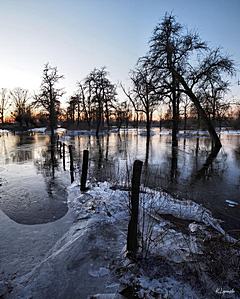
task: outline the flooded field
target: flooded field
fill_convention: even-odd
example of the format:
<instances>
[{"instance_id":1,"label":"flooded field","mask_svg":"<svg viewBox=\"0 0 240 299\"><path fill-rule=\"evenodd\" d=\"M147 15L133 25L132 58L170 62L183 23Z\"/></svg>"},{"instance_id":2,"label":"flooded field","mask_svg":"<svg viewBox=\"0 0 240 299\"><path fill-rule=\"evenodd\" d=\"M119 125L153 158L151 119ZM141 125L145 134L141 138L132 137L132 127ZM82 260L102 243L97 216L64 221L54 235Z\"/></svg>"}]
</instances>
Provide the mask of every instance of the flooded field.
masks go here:
<instances>
[{"instance_id":1,"label":"flooded field","mask_svg":"<svg viewBox=\"0 0 240 299\"><path fill-rule=\"evenodd\" d=\"M75 176L78 180L83 150L88 149L90 153L89 181L108 181L114 184L123 185L129 181L129 172L134 159L144 160L144 170L141 182L146 186L155 189L163 188L169 192L177 196L191 199L202 204L213 212L214 216L223 220L223 227L234 234L238 234L237 230L240 226L240 136L235 132L223 132L221 138L223 146L215 160L210 162L208 158L210 152L211 144L210 139L204 136L179 137L179 146L177 150L172 150L170 133L164 130L160 136L159 130L155 130L147 150L146 145L146 138L141 130L133 130L123 131L119 134L113 133L96 139L95 136L62 136L61 140L68 144L73 144ZM7 216L16 222L22 224L37 224L53 222L67 214L67 196L66 187L70 184L68 151L66 148L66 171L63 170L62 158L59 152L55 152L55 162L52 166L49 148L49 136L38 133L23 135L2 135L0 139L1 160L0 171L1 186L0 207Z\"/></svg>"}]
</instances>

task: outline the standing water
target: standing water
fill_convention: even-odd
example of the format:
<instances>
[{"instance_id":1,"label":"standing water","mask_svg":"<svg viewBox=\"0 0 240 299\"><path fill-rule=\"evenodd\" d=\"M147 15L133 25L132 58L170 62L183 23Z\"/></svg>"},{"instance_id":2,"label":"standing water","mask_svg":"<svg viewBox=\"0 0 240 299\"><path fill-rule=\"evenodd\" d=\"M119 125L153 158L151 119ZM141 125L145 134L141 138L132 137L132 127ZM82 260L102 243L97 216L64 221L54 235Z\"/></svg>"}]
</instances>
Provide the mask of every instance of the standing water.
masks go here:
<instances>
[{"instance_id":1,"label":"standing water","mask_svg":"<svg viewBox=\"0 0 240 299\"><path fill-rule=\"evenodd\" d=\"M211 150L211 139L205 134L198 136L180 134L179 141L179 145L177 149L172 149L170 132L166 130L160 135L158 130L152 131L155 133L151 138L148 148L146 145L146 138L144 131L130 130L123 131L120 135L116 133L101 137L98 141L94 136L79 136L73 137L68 141L74 144L75 152L75 156L79 157L84 149L89 149L90 155L90 179L100 181L110 181L116 184L125 184L129 179L129 171L135 159L139 159L144 162L142 183L146 186L155 189L164 189L168 192L180 198L190 199L199 203L211 210L215 217L223 220L223 227L231 234L235 235L236 237L240 235L240 138L239 132L233 131L224 131L221 136L223 146L213 162L209 157Z\"/></svg>"},{"instance_id":2,"label":"standing water","mask_svg":"<svg viewBox=\"0 0 240 299\"><path fill-rule=\"evenodd\" d=\"M223 146L214 162L208 159L211 146L211 140L204 135L200 137L186 136L179 137L179 146L176 150L171 148L171 137L168 131L163 131L161 135L156 129L147 147L144 132L128 129L130 130L99 137L82 135L70 137L66 135L61 137L67 145L72 144L73 148L75 171L75 177L78 181L83 149L88 149L90 154L89 181L108 181L114 184L123 185L129 181L129 171L135 159L139 159L144 162L142 184L153 189L164 189L180 198L192 199L210 209L215 217L223 220L222 226L232 235L239 237L240 213L240 135L235 132L224 132L221 137ZM9 134L0 136L0 205L1 211L0 215L1 229L0 258L1 273L14 273L14 268L18 269L18 275L30 270L68 229L73 222L67 206L67 186L70 185L69 160L66 156L66 172L62 166L62 159L59 152L55 152L54 166L51 161L51 154L49 150L49 137L41 133L31 134L15 135Z\"/></svg>"}]
</instances>

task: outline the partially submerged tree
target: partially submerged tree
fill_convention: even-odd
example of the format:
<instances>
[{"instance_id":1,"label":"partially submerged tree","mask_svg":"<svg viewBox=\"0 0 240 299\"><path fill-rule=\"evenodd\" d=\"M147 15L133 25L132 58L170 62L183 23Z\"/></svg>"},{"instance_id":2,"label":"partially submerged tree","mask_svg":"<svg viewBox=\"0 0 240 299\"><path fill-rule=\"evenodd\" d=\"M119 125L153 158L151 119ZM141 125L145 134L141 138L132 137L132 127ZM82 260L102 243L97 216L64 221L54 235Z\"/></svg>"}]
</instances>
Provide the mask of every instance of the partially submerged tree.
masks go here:
<instances>
[{"instance_id":1,"label":"partially submerged tree","mask_svg":"<svg viewBox=\"0 0 240 299\"><path fill-rule=\"evenodd\" d=\"M94 69L87 77L84 82L84 89L86 93L88 104L88 110L91 106L91 114L95 113L96 125L96 136L98 137L101 126L104 124L104 120L105 118L109 129L110 126L110 120L111 108L114 107L115 98L116 94L116 90L115 85L111 83L107 77L108 73L104 67L100 69ZM84 105L85 103L84 109L86 116L89 118L86 104L84 96Z\"/></svg>"},{"instance_id":2,"label":"partially submerged tree","mask_svg":"<svg viewBox=\"0 0 240 299\"><path fill-rule=\"evenodd\" d=\"M222 80L223 74L232 75L234 71L234 66L232 61L227 55L223 55L219 48L212 50L208 47L206 43L201 41L198 34L189 32L184 33L183 26L176 21L174 16L170 15L165 15L163 21L157 25L150 41L150 50L148 56L148 61L150 61L150 68L153 73L160 78L159 82L170 94L172 102L173 114L173 145L177 145L177 135L178 109L180 93L186 94L194 104L199 114L204 121L215 146L221 148L221 143L213 125L202 105L199 96L199 90L202 83L211 80L218 82Z\"/></svg>"},{"instance_id":3,"label":"partially submerged tree","mask_svg":"<svg viewBox=\"0 0 240 299\"><path fill-rule=\"evenodd\" d=\"M131 71L131 79L133 87L131 91L127 92L121 84L123 91L130 101L134 109L137 113L141 113L141 112L145 115L146 123L147 137L150 138L150 133L153 114L155 110L156 110L160 100L160 93L155 85L155 74L149 68L144 65L140 60L135 71Z\"/></svg>"},{"instance_id":4,"label":"partially submerged tree","mask_svg":"<svg viewBox=\"0 0 240 299\"><path fill-rule=\"evenodd\" d=\"M204 108L208 116L212 121L213 125L216 126L216 122L218 121L221 125L221 121L224 116L224 115L229 108L230 107L230 103L224 99L224 95L226 94L228 90L229 84L228 82L224 81L220 78L219 77L217 81L215 78L209 78L209 80L204 80L201 86L199 86L199 98L202 98L202 105Z\"/></svg>"},{"instance_id":5,"label":"partially submerged tree","mask_svg":"<svg viewBox=\"0 0 240 299\"><path fill-rule=\"evenodd\" d=\"M51 144L54 144L54 129L56 128L57 124L57 120L59 112L60 106L60 99L64 93L63 89L61 88L57 88L57 84L59 83L59 80L64 78L63 75L59 75L58 72L57 67L51 67L48 62L44 67L42 81L39 94L35 96L35 100L34 104L38 107L45 109L47 111L49 118L49 122L51 133Z\"/></svg>"}]
</instances>

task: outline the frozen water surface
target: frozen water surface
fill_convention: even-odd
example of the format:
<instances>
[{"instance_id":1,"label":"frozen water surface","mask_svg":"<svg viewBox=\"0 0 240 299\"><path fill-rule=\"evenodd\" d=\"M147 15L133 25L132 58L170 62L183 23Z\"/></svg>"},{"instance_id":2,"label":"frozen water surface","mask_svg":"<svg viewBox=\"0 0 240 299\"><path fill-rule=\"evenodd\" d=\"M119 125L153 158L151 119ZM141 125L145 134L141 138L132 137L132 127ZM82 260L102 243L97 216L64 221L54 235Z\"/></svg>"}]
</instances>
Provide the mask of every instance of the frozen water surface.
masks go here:
<instances>
[{"instance_id":1,"label":"frozen water surface","mask_svg":"<svg viewBox=\"0 0 240 299\"><path fill-rule=\"evenodd\" d=\"M131 169L132 162L136 159L144 160L142 184L148 187L149 194L155 194L147 200L148 205L155 205L156 219L163 214L169 214L199 222L190 224L189 231L194 232L204 230L204 225L209 225L223 234L228 230L232 236L236 236L236 231L239 227L240 138L238 132L222 134L223 147L215 160L209 165L205 165L210 147L210 140L197 135L179 136L179 149L172 152L170 135L167 131L160 135L156 131L152 137L147 151L145 134L138 135L136 130L122 131L119 136L116 132L103 136L98 140L93 136L88 136L86 132L77 136L61 136L65 143L74 145L74 158L76 182L71 189L66 190L70 183L68 154L66 158L66 172L62 167L62 160L59 153L55 153L56 161L53 169L51 163L48 137L41 132L35 132L25 135L2 134L0 138L0 209L1 234L0 253L0 280L11 282L14 286L13 298L31 298L46 298L48 292L52 297L65 298L86 298L90 294L105 292L108 285L116 285L111 279L109 268L111 260L122 252L126 240L127 206L127 192L109 189L108 182L90 189L83 197L79 192L78 174L84 148L90 150L90 162L89 177L90 181L107 181L114 185L123 185L128 181L127 168ZM188 254L183 235L179 232L169 229L161 244L161 251L167 258L177 261L188 259ZM192 253L201 254L201 249L193 235L189 242ZM156 202L156 190L165 189L170 193ZM160 234L167 223L163 222L155 226L154 233ZM193 199L196 203L186 201L182 205L178 198ZM116 286L108 289L108 294L114 291ZM173 250L169 250L174 244L179 246ZM177 238L178 244L170 243ZM182 253L176 256L175 251ZM171 206L167 203L171 198ZM223 220L221 224L216 218ZM141 284L147 283L141 280Z\"/></svg>"}]
</instances>

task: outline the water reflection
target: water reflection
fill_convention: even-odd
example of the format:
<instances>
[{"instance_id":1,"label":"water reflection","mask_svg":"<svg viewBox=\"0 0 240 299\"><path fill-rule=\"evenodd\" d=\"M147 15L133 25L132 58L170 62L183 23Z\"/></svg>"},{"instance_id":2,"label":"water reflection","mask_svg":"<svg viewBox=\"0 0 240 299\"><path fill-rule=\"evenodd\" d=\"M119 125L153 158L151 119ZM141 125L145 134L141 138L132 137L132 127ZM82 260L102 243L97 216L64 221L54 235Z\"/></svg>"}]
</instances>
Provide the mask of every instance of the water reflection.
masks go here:
<instances>
[{"instance_id":1,"label":"water reflection","mask_svg":"<svg viewBox=\"0 0 240 299\"><path fill-rule=\"evenodd\" d=\"M3 166L3 170L1 173L5 180L5 184L0 186L1 190L0 207L5 214L16 222L24 224L35 224L51 222L56 220L64 216L68 210L66 201L67 197L66 188L59 174L59 167L56 155L55 149L49 146L49 138L46 136L38 136L20 135L12 136L0 138L1 146L4 150L1 156L1 163Z\"/></svg>"},{"instance_id":2,"label":"water reflection","mask_svg":"<svg viewBox=\"0 0 240 299\"><path fill-rule=\"evenodd\" d=\"M178 148L176 147L172 147L172 151L171 162L170 174L171 182L177 183L178 173Z\"/></svg>"},{"instance_id":3,"label":"water reflection","mask_svg":"<svg viewBox=\"0 0 240 299\"><path fill-rule=\"evenodd\" d=\"M145 136L138 135L136 130L129 129L97 138L93 136L78 136L65 139L65 144L73 144L73 150L75 169L77 174L81 168L82 155L83 149L88 149L90 154L89 177L91 181L107 180L117 184L126 184L129 180L132 165L135 159L141 159L144 163L142 181L145 185L155 189L163 188L172 193L177 193L181 196L193 199L211 209L216 217L223 219L226 228L235 228L240 226L239 216L240 210L239 205L232 209L226 204L226 200L232 200L240 204L240 190L239 184L240 180L240 136L222 135L223 148L218 152L211 150L211 140L205 137L179 138L179 147L171 147L171 135L159 135L157 129L155 135L148 140ZM63 199L64 188L60 178L65 177L70 182L69 174L68 151L66 146L66 163L63 159L63 147L61 154L53 149L49 148L49 138L43 135L21 136L0 137L0 142L2 154L1 163L11 174L8 180L14 186L12 182L14 172L11 167L17 165L21 166L22 178L31 176L23 166L29 165L33 172L31 182L34 190L41 189L41 198L46 197L46 207L51 202L57 201L58 196ZM59 207L57 202L55 208L51 207L52 211L57 207L61 213L54 215L59 218L66 210L66 202L62 203L65 208ZM1 207L8 206L9 195L5 202L1 198ZM45 205L40 197L36 199ZM15 184L19 187L20 183L15 180ZM62 168L66 164L66 173ZM20 208L22 203L17 201ZM32 198L36 195L31 194ZM15 202L15 199L10 201Z\"/></svg>"},{"instance_id":4,"label":"water reflection","mask_svg":"<svg viewBox=\"0 0 240 299\"><path fill-rule=\"evenodd\" d=\"M239 215L239 205L235 208L231 208L226 204L226 200L234 200L240 204L239 171L239 140L240 136L222 136L223 148L218 152L211 149L211 142L209 138L202 137L192 138L180 138L178 147L172 148L171 143L171 137L167 135L163 136L155 135L147 142L146 137L137 135L135 130L129 130L128 133L124 132L103 137L98 140L91 136L91 146L86 147L86 136L81 136L81 149L88 148L90 151L90 179L93 178L97 180L108 180L122 184L129 180L129 174L132 164L135 159L139 159L145 162L144 164L142 182L146 185L152 188L163 188L172 193L177 193L181 196L193 199L203 204L208 208L212 210L215 216L220 218L225 221L224 225L226 229L240 226Z\"/></svg>"},{"instance_id":5,"label":"water reflection","mask_svg":"<svg viewBox=\"0 0 240 299\"><path fill-rule=\"evenodd\" d=\"M41 150L41 153L38 158L34 159L34 164L37 169L38 173L40 173L45 177L50 177L54 178L55 170L58 171L60 170L59 166L59 162L56 156L57 152L56 148L50 144L48 143L47 142L47 146Z\"/></svg>"},{"instance_id":6,"label":"water reflection","mask_svg":"<svg viewBox=\"0 0 240 299\"><path fill-rule=\"evenodd\" d=\"M220 148L217 148L213 147L210 152L205 162L202 167L198 170L197 171L195 178L198 179L208 179L212 176L214 175L214 168L213 163L217 156L220 150ZM221 164L225 164L224 163L225 160L226 162L227 156L226 152L225 155L223 152L222 157ZM220 175L220 171L224 171L224 167L221 165L221 167L219 167L218 171L216 171L215 175Z\"/></svg>"}]
</instances>

